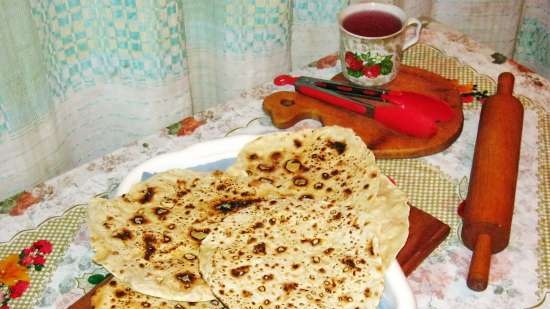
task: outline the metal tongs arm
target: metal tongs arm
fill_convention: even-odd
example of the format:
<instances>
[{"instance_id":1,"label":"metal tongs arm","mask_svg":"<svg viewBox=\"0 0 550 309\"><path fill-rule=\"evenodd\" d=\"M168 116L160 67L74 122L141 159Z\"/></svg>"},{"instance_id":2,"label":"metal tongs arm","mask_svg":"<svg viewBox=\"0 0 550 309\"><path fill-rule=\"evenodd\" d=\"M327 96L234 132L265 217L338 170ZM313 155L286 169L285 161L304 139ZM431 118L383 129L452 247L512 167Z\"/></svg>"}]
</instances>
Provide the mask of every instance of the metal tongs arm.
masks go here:
<instances>
[{"instance_id":1,"label":"metal tongs arm","mask_svg":"<svg viewBox=\"0 0 550 309\"><path fill-rule=\"evenodd\" d=\"M344 95L339 94L339 92L331 89L322 87L320 84L327 85L323 80L307 77L300 77L295 82L294 86L297 91L305 95L310 96L329 103L357 113L363 114L369 117L374 117L375 106L371 104L354 100ZM339 85L332 84L335 88ZM347 86L342 83L342 87Z\"/></svg>"}]
</instances>

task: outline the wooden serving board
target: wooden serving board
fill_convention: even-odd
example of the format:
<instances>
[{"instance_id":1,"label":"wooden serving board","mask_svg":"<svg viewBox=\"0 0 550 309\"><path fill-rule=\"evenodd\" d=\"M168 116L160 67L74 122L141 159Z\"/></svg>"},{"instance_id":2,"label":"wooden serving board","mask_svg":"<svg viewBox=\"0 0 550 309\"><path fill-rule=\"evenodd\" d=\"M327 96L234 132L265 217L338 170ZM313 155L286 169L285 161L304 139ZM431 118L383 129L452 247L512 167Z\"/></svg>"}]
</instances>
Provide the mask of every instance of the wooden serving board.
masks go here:
<instances>
[{"instance_id":1,"label":"wooden serving board","mask_svg":"<svg viewBox=\"0 0 550 309\"><path fill-rule=\"evenodd\" d=\"M450 231L450 227L429 214L411 205L409 217L409 235L405 245L398 254L397 259L404 273L408 275L447 237ZM75 303L68 308L70 309L94 309L91 305L91 297L96 287L85 295Z\"/></svg>"},{"instance_id":2,"label":"wooden serving board","mask_svg":"<svg viewBox=\"0 0 550 309\"><path fill-rule=\"evenodd\" d=\"M316 99L294 92L283 91L274 93L264 99L263 107L265 112L270 115L274 125L279 128L287 128L304 119L315 119L320 121L325 125L337 125L351 128L362 138L378 159L385 158L404 158L417 157L432 154L444 150L453 143L462 131L463 120L462 105L456 82L446 79L441 76L422 69L402 65L398 77L386 88L418 92L431 96L439 98L448 103L454 113L451 120L437 124L438 130L432 138L420 138L404 135L388 129L371 118L330 105ZM345 81L344 77L340 74L332 78L339 81Z\"/></svg>"}]
</instances>

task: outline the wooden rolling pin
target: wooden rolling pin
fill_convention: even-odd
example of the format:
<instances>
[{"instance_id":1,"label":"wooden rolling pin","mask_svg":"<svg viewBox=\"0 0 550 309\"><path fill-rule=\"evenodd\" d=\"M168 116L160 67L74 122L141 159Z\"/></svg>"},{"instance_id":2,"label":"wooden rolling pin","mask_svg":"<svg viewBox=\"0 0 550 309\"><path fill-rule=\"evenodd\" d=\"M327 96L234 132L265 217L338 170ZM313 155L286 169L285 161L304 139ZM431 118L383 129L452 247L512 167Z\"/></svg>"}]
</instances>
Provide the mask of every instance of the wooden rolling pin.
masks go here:
<instances>
[{"instance_id":1,"label":"wooden rolling pin","mask_svg":"<svg viewBox=\"0 0 550 309\"><path fill-rule=\"evenodd\" d=\"M473 290L480 291L484 290L488 283L491 254L499 252L508 245L511 227L518 170L523 120L523 105L513 96L514 76L510 73L505 72L498 77L497 94L489 98L482 106L467 197L465 203L463 217L462 239L465 245L473 251L467 282L468 287Z\"/></svg>"}]
</instances>

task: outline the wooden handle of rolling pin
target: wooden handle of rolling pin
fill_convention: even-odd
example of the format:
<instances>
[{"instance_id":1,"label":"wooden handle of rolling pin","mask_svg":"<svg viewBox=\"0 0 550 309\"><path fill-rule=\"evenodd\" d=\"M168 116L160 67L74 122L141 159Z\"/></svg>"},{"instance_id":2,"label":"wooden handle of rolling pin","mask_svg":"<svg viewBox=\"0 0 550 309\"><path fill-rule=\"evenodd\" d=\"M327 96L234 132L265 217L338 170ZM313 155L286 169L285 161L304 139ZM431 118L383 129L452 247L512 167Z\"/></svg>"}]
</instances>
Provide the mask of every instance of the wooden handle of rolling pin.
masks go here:
<instances>
[{"instance_id":1,"label":"wooden handle of rolling pin","mask_svg":"<svg viewBox=\"0 0 550 309\"><path fill-rule=\"evenodd\" d=\"M477 291L485 290L488 282L491 254L503 250L508 244L514 205L515 191L517 179L523 121L523 106L513 95L514 76L510 73L502 73L498 79L497 93L482 105L467 198L465 203L463 219L462 238L465 245L473 251L473 255L468 276L467 283L470 288Z\"/></svg>"}]
</instances>

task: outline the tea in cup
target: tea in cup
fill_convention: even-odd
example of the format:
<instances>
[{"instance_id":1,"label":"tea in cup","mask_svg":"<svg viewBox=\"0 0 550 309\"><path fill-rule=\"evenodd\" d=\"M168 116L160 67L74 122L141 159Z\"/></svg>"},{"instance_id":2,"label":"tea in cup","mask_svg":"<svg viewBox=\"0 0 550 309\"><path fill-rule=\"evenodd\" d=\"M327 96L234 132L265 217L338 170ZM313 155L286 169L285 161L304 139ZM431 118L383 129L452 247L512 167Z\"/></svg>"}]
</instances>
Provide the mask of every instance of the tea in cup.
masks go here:
<instances>
[{"instance_id":1,"label":"tea in cup","mask_svg":"<svg viewBox=\"0 0 550 309\"><path fill-rule=\"evenodd\" d=\"M380 86L391 82L396 76L398 72L401 58L401 52L418 41L422 24L417 18L408 18L403 10L393 5L378 3L358 3L349 6L339 13L340 38L340 57L343 75L352 83L364 86ZM405 28L415 25L415 33L413 38L405 39Z\"/></svg>"}]
</instances>

